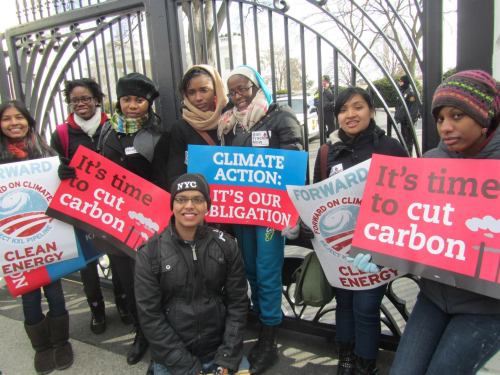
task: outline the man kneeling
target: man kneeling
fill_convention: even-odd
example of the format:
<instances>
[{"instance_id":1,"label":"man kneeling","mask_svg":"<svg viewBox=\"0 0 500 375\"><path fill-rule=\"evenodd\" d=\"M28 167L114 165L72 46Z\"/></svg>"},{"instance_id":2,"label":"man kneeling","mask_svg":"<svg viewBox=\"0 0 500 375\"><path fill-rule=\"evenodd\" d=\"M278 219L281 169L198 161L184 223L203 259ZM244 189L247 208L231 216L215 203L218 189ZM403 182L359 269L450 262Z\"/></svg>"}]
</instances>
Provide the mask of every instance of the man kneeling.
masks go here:
<instances>
[{"instance_id":1,"label":"man kneeling","mask_svg":"<svg viewBox=\"0 0 500 375\"><path fill-rule=\"evenodd\" d=\"M141 326L150 345L155 374L196 375L200 373L219 374L229 374L236 371L242 357L243 337L248 305L247 286L242 258L235 240L228 235L204 224L204 218L210 207L209 185L201 174L183 174L172 184L170 205L173 213L169 226L138 249L135 272L135 286L137 306Z\"/></svg>"}]
</instances>

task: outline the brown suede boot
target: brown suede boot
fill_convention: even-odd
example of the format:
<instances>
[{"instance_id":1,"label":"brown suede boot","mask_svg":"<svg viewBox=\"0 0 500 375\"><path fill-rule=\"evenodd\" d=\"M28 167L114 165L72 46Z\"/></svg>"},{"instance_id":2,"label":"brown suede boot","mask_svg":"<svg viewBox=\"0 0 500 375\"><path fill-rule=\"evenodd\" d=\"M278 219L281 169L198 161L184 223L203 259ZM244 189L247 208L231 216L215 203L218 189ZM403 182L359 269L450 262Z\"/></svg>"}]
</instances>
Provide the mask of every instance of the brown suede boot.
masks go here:
<instances>
[{"instance_id":1,"label":"brown suede boot","mask_svg":"<svg viewBox=\"0 0 500 375\"><path fill-rule=\"evenodd\" d=\"M50 334L47 317L42 320L42 321L34 325L23 325L35 351L34 363L34 367L38 375L39 374L48 374L55 369L55 365L52 345L50 339Z\"/></svg>"},{"instance_id":2,"label":"brown suede boot","mask_svg":"<svg viewBox=\"0 0 500 375\"><path fill-rule=\"evenodd\" d=\"M71 366L73 362L73 354L72 347L68 340L69 338L69 316L66 312L64 316L52 317L48 316L51 338L53 349L55 365L58 370L62 370Z\"/></svg>"}]
</instances>

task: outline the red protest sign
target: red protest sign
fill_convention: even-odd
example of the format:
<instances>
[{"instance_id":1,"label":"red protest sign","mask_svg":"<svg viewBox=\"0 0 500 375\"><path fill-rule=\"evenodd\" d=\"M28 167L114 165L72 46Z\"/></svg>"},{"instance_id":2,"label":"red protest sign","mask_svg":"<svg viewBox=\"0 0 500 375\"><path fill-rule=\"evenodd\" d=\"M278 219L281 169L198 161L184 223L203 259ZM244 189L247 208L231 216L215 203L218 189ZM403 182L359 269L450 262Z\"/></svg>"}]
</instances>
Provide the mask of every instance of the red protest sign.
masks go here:
<instances>
[{"instance_id":1,"label":"red protest sign","mask_svg":"<svg viewBox=\"0 0 500 375\"><path fill-rule=\"evenodd\" d=\"M228 186L211 184L211 198L212 204L206 219L209 222L269 226L279 230L298 221L298 213L290 200L286 191L282 190L263 188L255 189L254 187L242 186Z\"/></svg>"},{"instance_id":2,"label":"red protest sign","mask_svg":"<svg viewBox=\"0 0 500 375\"><path fill-rule=\"evenodd\" d=\"M125 252L134 251L141 244L157 232L161 231L167 225L171 214L169 205L170 197L169 193L98 154L84 147L80 146L69 164L76 168L76 179L62 181L49 206L47 214L72 224L87 231L96 233L98 237L104 239Z\"/></svg>"},{"instance_id":3,"label":"red protest sign","mask_svg":"<svg viewBox=\"0 0 500 375\"><path fill-rule=\"evenodd\" d=\"M428 159L411 159L375 155L373 156L351 249L372 252L377 263L397 268L402 272L408 272L500 299L500 224L498 206L498 198L500 191L500 160Z\"/></svg>"}]
</instances>

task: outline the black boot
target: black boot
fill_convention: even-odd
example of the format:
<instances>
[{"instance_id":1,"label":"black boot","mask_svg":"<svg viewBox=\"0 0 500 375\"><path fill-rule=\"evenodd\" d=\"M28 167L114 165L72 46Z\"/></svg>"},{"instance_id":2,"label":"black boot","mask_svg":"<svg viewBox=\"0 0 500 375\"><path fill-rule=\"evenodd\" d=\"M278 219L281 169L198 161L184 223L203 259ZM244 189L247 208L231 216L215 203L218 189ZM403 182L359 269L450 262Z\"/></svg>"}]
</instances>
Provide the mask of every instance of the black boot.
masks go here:
<instances>
[{"instance_id":1,"label":"black boot","mask_svg":"<svg viewBox=\"0 0 500 375\"><path fill-rule=\"evenodd\" d=\"M47 316L49 322L50 332L50 336L54 352L54 357L55 365L58 370L62 370L71 366L73 362L73 353L71 344L69 342L69 316L67 312L65 315L54 317Z\"/></svg>"},{"instance_id":2,"label":"black boot","mask_svg":"<svg viewBox=\"0 0 500 375\"><path fill-rule=\"evenodd\" d=\"M126 296L123 294L121 295L115 295L115 302L118 313L120 317L120 318L124 324L128 325L133 323L133 319L128 309L127 304Z\"/></svg>"},{"instance_id":3,"label":"black boot","mask_svg":"<svg viewBox=\"0 0 500 375\"><path fill-rule=\"evenodd\" d=\"M376 375L378 374L378 370L376 367L376 360L374 359L367 359L356 356L355 369L354 375Z\"/></svg>"},{"instance_id":4,"label":"black boot","mask_svg":"<svg viewBox=\"0 0 500 375\"><path fill-rule=\"evenodd\" d=\"M137 363L141 360L145 353L149 345L140 327L136 327L136 334L132 345L127 354L127 362L129 365L133 365Z\"/></svg>"},{"instance_id":5,"label":"black boot","mask_svg":"<svg viewBox=\"0 0 500 375\"><path fill-rule=\"evenodd\" d=\"M247 358L250 364L251 363L257 358L259 350L259 339L252 347L247 357Z\"/></svg>"},{"instance_id":6,"label":"black boot","mask_svg":"<svg viewBox=\"0 0 500 375\"><path fill-rule=\"evenodd\" d=\"M354 375L355 363L356 358L354 353L352 344L339 344L338 350L339 356L338 364L337 369L337 375Z\"/></svg>"},{"instance_id":7,"label":"black boot","mask_svg":"<svg viewBox=\"0 0 500 375\"><path fill-rule=\"evenodd\" d=\"M275 364L279 358L276 340L277 326L270 326L262 325L259 338L253 359L250 363L250 374L261 374Z\"/></svg>"},{"instance_id":8,"label":"black boot","mask_svg":"<svg viewBox=\"0 0 500 375\"><path fill-rule=\"evenodd\" d=\"M100 300L102 301L96 302L89 302L91 313L90 330L95 334L100 334L104 332L106 328L106 323L105 310L104 301Z\"/></svg>"},{"instance_id":9,"label":"black boot","mask_svg":"<svg viewBox=\"0 0 500 375\"><path fill-rule=\"evenodd\" d=\"M47 318L44 318L42 321L34 325L24 325L27 334L35 351L34 366L37 374L48 374L55 369L55 365L52 345L50 341L50 333Z\"/></svg>"}]
</instances>

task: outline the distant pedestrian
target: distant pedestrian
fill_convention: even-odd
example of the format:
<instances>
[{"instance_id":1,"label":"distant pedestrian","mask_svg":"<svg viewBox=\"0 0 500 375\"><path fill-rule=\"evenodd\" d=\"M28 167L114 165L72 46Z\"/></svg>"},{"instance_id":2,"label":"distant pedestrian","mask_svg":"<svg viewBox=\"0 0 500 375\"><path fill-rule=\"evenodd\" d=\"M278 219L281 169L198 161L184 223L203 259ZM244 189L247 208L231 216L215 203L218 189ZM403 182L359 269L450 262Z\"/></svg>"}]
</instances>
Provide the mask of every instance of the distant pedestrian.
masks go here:
<instances>
[{"instance_id":1,"label":"distant pedestrian","mask_svg":"<svg viewBox=\"0 0 500 375\"><path fill-rule=\"evenodd\" d=\"M421 289L399 344L391 370L391 375L405 375L444 374L465 375L474 374L494 355L500 351L500 300L482 295L432 280L422 278L420 282ZM441 139L437 147L425 153L424 157L435 158L474 159L500 159L500 84L488 73L478 70L469 70L456 73L442 82L435 91L432 103L432 112L437 124L437 130ZM498 171L491 171L498 179ZM491 209L498 214L498 207Z\"/></svg>"},{"instance_id":2,"label":"distant pedestrian","mask_svg":"<svg viewBox=\"0 0 500 375\"><path fill-rule=\"evenodd\" d=\"M243 337L248 306L247 287L242 257L235 240L223 232L205 225L204 220L211 204L209 185L201 174L183 174L176 179L171 188L170 204L173 214L169 226L138 249L135 273L135 285L137 304L142 329L151 346L154 374L163 375L234 374L237 370L243 354Z\"/></svg>"},{"instance_id":3,"label":"distant pedestrian","mask_svg":"<svg viewBox=\"0 0 500 375\"><path fill-rule=\"evenodd\" d=\"M69 341L69 316L65 306L65 301L61 281L58 280L22 295L22 301L24 317L24 327L35 351L34 364L35 369L38 374L47 374L55 369L63 370L73 364L73 354L72 347ZM56 152L50 148L36 130L35 121L23 103L16 101L10 101L0 105L0 164L55 156ZM47 314L43 314L41 302L41 290L42 288L49 307Z\"/></svg>"},{"instance_id":4,"label":"distant pedestrian","mask_svg":"<svg viewBox=\"0 0 500 375\"><path fill-rule=\"evenodd\" d=\"M328 137L335 129L334 106L335 99L331 84L330 77L327 75L322 75L322 84L321 91L322 89L323 109L323 117L325 128L325 136ZM317 110L319 110L320 104L320 94L318 89L314 96L314 103Z\"/></svg>"},{"instance_id":5,"label":"distant pedestrian","mask_svg":"<svg viewBox=\"0 0 500 375\"><path fill-rule=\"evenodd\" d=\"M415 132L414 127L419 115L419 105L415 94L410 84L410 78L406 75L402 75L398 82L399 87L405 103L410 113L410 117L408 117L405 107L401 102L396 108L395 117L396 122L399 123L403 139L408 149L410 157L412 154L413 147L415 144Z\"/></svg>"}]
</instances>

